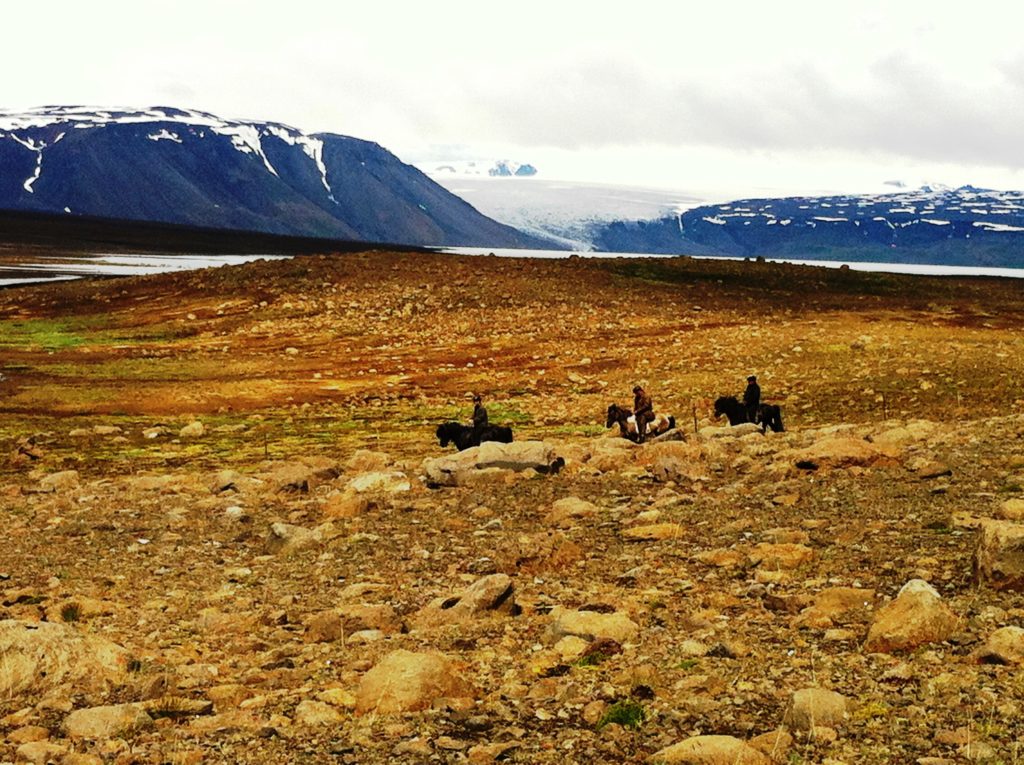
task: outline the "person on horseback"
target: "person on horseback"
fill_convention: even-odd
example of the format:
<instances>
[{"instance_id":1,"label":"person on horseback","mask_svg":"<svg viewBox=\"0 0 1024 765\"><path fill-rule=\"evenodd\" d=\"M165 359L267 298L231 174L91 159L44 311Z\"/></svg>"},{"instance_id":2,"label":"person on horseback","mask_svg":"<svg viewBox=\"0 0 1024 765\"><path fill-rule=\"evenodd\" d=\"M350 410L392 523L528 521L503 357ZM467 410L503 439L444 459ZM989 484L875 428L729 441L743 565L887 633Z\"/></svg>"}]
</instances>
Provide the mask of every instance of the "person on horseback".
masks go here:
<instances>
[{"instance_id":1,"label":"person on horseback","mask_svg":"<svg viewBox=\"0 0 1024 765\"><path fill-rule=\"evenodd\" d=\"M760 402L761 391L757 381L756 376L752 375L747 378L748 384L743 395L743 404L747 414L748 422L753 423L757 423L757 413Z\"/></svg>"},{"instance_id":2,"label":"person on horseback","mask_svg":"<svg viewBox=\"0 0 1024 765\"><path fill-rule=\"evenodd\" d=\"M651 398L639 384L633 387L634 401L633 413L636 423L638 443L644 443L648 423L652 422L655 418L653 410L653 404Z\"/></svg>"},{"instance_id":3,"label":"person on horseback","mask_svg":"<svg viewBox=\"0 0 1024 765\"><path fill-rule=\"evenodd\" d=\"M478 394L473 395L474 408L472 418L472 426L476 431L488 426L488 416L486 408L482 404L482 397Z\"/></svg>"}]
</instances>

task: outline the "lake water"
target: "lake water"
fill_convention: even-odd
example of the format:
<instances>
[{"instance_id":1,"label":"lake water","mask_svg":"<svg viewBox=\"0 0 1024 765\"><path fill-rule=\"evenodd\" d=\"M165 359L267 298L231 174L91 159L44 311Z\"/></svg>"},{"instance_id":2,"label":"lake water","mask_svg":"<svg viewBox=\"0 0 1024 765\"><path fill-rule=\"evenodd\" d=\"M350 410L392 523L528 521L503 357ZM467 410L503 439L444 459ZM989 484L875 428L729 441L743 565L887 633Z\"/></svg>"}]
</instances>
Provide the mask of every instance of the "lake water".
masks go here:
<instances>
[{"instance_id":1,"label":"lake water","mask_svg":"<svg viewBox=\"0 0 1024 765\"><path fill-rule=\"evenodd\" d=\"M133 276L239 264L256 260L284 259L293 256L276 254L216 255L182 254L100 254L72 258L25 260L7 263L0 260L0 287L81 278L91 276ZM994 268L885 263L849 262L850 270L906 274L1024 278L1024 268ZM606 253L479 248L437 248L437 251L456 255L481 256L551 258L567 258L574 254L584 257L605 258L642 258L675 256L638 253ZM839 269L844 263L840 261L825 261L767 258L766 261ZM690 256L705 259L740 260L744 258L717 258L709 256Z\"/></svg>"}]
</instances>

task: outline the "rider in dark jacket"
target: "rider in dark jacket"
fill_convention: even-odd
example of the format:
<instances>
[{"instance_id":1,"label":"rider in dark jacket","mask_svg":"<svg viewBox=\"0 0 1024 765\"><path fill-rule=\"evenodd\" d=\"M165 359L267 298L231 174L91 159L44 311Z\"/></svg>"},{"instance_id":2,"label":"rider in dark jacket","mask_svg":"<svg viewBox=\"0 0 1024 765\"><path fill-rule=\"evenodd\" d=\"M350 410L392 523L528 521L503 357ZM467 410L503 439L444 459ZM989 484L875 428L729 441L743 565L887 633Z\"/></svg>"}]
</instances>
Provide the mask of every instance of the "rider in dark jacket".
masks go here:
<instances>
[{"instance_id":1,"label":"rider in dark jacket","mask_svg":"<svg viewBox=\"0 0 1024 765\"><path fill-rule=\"evenodd\" d=\"M488 425L488 417L486 408L482 404L482 397L478 394L473 396L474 408L472 418L473 429L480 430Z\"/></svg>"},{"instance_id":2,"label":"rider in dark jacket","mask_svg":"<svg viewBox=\"0 0 1024 765\"><path fill-rule=\"evenodd\" d=\"M760 402L761 391L755 376L751 375L747 379L748 384L743 395L743 402L748 418L748 422L755 423L757 412Z\"/></svg>"},{"instance_id":3,"label":"rider in dark jacket","mask_svg":"<svg viewBox=\"0 0 1024 765\"><path fill-rule=\"evenodd\" d=\"M643 443L646 435L647 424L654 420L653 404L650 396L645 392L641 386L638 385L633 388L634 398L634 414L637 430L637 439L639 443Z\"/></svg>"}]
</instances>

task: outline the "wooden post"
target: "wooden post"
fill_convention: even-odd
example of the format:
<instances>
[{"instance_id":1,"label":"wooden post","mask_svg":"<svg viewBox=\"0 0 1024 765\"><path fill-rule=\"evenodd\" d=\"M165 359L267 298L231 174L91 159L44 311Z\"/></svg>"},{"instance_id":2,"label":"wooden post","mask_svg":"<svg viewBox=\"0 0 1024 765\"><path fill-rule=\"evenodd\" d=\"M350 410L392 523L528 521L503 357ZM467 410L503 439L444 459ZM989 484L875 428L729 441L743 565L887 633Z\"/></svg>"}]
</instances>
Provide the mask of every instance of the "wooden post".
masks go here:
<instances>
[{"instance_id":1,"label":"wooden post","mask_svg":"<svg viewBox=\"0 0 1024 765\"><path fill-rule=\"evenodd\" d=\"M695 402L692 406L692 411L694 427L694 432L698 434L698 427L697 408Z\"/></svg>"}]
</instances>

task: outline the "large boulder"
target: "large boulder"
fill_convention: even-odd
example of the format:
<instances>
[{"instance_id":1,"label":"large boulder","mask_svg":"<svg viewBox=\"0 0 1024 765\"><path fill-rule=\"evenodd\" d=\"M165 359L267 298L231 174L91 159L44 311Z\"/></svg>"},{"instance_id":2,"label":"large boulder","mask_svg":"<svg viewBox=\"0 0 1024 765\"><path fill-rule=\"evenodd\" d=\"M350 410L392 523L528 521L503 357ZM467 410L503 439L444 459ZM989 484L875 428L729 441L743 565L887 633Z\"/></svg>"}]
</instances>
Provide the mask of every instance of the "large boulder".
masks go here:
<instances>
[{"instance_id":1,"label":"large boulder","mask_svg":"<svg viewBox=\"0 0 1024 765\"><path fill-rule=\"evenodd\" d=\"M423 710L431 706L436 699L470 697L474 695L472 687L463 677L457 665L444 655L437 653L416 653L404 650L397 650L388 654L362 678L356 694L356 714L389 714Z\"/></svg>"},{"instance_id":2,"label":"large boulder","mask_svg":"<svg viewBox=\"0 0 1024 765\"><path fill-rule=\"evenodd\" d=\"M130 657L124 649L98 636L83 634L71 627L59 624L3 620L0 626L0 698L9 698L13 695L28 691L38 695L62 684L92 688L102 687L105 683L120 680L126 670Z\"/></svg>"},{"instance_id":3,"label":"large boulder","mask_svg":"<svg viewBox=\"0 0 1024 765\"><path fill-rule=\"evenodd\" d=\"M941 642L950 637L960 625L960 619L942 600L934 588L924 580L916 579L905 584L896 599L879 610L870 628L864 648L867 652L889 653L910 650L925 644Z\"/></svg>"},{"instance_id":4,"label":"large boulder","mask_svg":"<svg viewBox=\"0 0 1024 765\"><path fill-rule=\"evenodd\" d=\"M454 486L472 484L480 476L474 475L486 471L519 471L534 470L541 473L557 472L564 464L564 460L555 453L554 447L542 441L522 441L512 443L484 442L481 446L436 458L429 458L423 462L423 470L429 484L440 486Z\"/></svg>"},{"instance_id":5,"label":"large boulder","mask_svg":"<svg viewBox=\"0 0 1024 765\"><path fill-rule=\"evenodd\" d=\"M695 736L656 752L648 758L648 762L658 765L673 765L677 764L690 765L772 765L769 757L739 739L729 736L707 735L709 736Z\"/></svg>"},{"instance_id":6,"label":"large boulder","mask_svg":"<svg viewBox=\"0 0 1024 765\"><path fill-rule=\"evenodd\" d=\"M1024 590L1024 524L1000 520L983 520L980 525L980 537L974 554L973 569L976 582L987 584L998 590Z\"/></svg>"}]
</instances>

